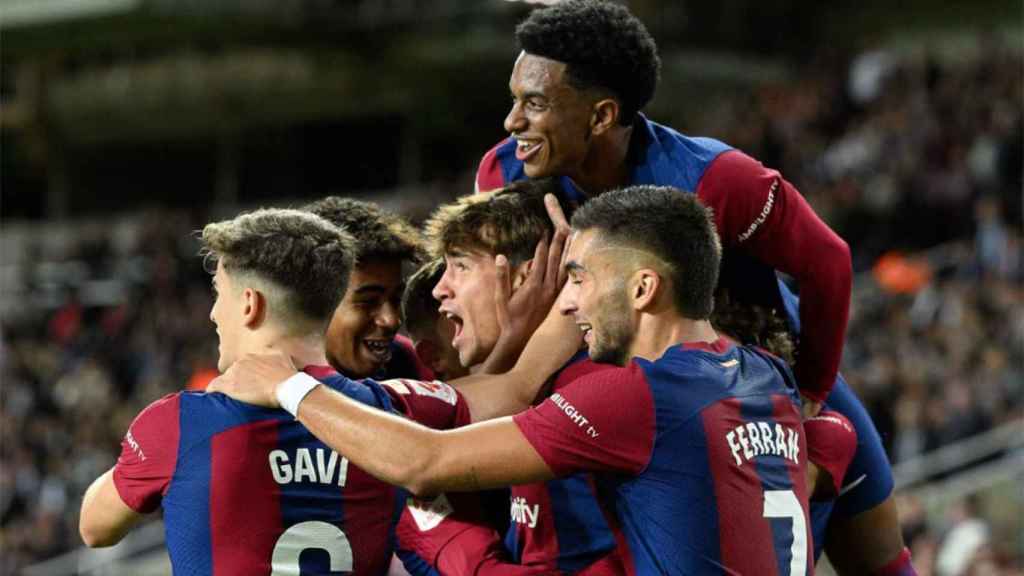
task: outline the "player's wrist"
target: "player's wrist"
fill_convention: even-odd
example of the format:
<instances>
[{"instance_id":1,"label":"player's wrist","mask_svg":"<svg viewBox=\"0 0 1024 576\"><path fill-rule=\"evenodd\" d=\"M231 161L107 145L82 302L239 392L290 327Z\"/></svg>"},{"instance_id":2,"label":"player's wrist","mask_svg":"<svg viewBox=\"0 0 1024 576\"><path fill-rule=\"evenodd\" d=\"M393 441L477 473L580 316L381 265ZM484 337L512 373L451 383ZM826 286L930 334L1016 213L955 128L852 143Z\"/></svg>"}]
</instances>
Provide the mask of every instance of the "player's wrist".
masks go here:
<instances>
[{"instance_id":1,"label":"player's wrist","mask_svg":"<svg viewBox=\"0 0 1024 576\"><path fill-rule=\"evenodd\" d=\"M299 372L280 383L275 387L274 396L281 408L289 412L292 416L297 417L297 413L299 405L304 398L314 389L321 384L315 378L303 372Z\"/></svg>"}]
</instances>

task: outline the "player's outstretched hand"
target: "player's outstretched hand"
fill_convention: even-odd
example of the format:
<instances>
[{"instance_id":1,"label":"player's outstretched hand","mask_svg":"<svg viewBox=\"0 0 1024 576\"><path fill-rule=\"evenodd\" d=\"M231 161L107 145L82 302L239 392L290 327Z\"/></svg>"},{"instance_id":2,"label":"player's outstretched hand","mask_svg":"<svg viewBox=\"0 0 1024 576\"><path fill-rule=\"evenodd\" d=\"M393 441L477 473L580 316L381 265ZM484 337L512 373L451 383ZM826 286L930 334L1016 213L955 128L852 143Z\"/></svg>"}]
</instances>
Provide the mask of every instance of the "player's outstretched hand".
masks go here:
<instances>
[{"instance_id":1,"label":"player's outstretched hand","mask_svg":"<svg viewBox=\"0 0 1024 576\"><path fill-rule=\"evenodd\" d=\"M288 355L276 350L270 350L263 352L246 354L234 362L229 369L210 383L206 390L208 392L220 392L234 399L251 404L267 407L276 408L280 406L275 393L278 384L293 376L297 371L291 359Z\"/></svg>"},{"instance_id":2,"label":"player's outstretched hand","mask_svg":"<svg viewBox=\"0 0 1024 576\"><path fill-rule=\"evenodd\" d=\"M495 349L482 366L485 373L500 373L510 368L537 327L544 321L556 300L566 279L563 264L569 232L569 227L558 201L552 194L545 195L545 205L554 227L554 233L550 238L544 237L538 243L526 276L513 295L511 273L508 259L503 255L497 255L495 259L496 274L495 309L501 334Z\"/></svg>"}]
</instances>

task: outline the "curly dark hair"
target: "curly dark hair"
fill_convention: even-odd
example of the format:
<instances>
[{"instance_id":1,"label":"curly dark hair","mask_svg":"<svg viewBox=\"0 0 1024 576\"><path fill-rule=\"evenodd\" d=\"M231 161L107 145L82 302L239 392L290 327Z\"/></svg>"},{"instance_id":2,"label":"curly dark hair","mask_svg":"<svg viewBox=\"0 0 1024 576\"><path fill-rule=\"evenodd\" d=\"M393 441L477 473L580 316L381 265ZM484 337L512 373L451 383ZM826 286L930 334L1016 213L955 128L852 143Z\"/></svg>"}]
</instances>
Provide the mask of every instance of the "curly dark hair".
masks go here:
<instances>
[{"instance_id":1,"label":"curly dark hair","mask_svg":"<svg viewBox=\"0 0 1024 576\"><path fill-rule=\"evenodd\" d=\"M773 309L737 301L724 290L716 292L714 312L710 319L715 329L729 336L742 344L759 347L780 358L792 367L795 363L795 344L785 320Z\"/></svg>"},{"instance_id":2,"label":"curly dark hair","mask_svg":"<svg viewBox=\"0 0 1024 576\"><path fill-rule=\"evenodd\" d=\"M641 21L621 5L601 0L567 0L548 7L535 10L516 28L516 38L519 45L526 53L565 63L569 84L580 90L597 89L609 91L621 104L619 124L628 125L634 121L636 115L653 97L660 75L660 62L655 42Z\"/></svg>"},{"instance_id":3,"label":"curly dark hair","mask_svg":"<svg viewBox=\"0 0 1024 576\"><path fill-rule=\"evenodd\" d=\"M315 214L342 228L356 239L356 267L367 261L381 259L414 262L421 260L423 245L422 238L418 230L400 216L385 210L375 203L348 198L330 196L306 205L302 209Z\"/></svg>"},{"instance_id":4,"label":"curly dark hair","mask_svg":"<svg viewBox=\"0 0 1024 576\"><path fill-rule=\"evenodd\" d=\"M709 318L714 308L714 293L717 283L722 251L721 244L713 222L711 210L703 205L696 196L668 186L637 185L607 192L590 200L577 210L570 223L575 231L597 230L603 243L616 247L630 248L647 252L661 260L666 269L662 272L671 282L672 297L678 312L688 318L700 320Z\"/></svg>"}]
</instances>

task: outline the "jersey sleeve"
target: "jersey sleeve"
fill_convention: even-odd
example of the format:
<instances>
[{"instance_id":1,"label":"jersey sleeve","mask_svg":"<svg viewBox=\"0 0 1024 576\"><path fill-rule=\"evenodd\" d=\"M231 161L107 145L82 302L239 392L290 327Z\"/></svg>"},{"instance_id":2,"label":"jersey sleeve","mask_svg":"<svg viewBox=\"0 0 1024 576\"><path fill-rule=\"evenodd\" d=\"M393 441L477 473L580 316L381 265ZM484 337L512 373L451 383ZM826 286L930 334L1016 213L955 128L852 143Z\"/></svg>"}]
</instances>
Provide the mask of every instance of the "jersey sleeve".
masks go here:
<instances>
[{"instance_id":1,"label":"jersey sleeve","mask_svg":"<svg viewBox=\"0 0 1024 576\"><path fill-rule=\"evenodd\" d=\"M175 469L179 442L179 394L171 394L151 404L136 417L122 441L122 449L113 473L114 484L122 500L135 511L143 514L152 512L158 508L168 488Z\"/></svg>"},{"instance_id":2,"label":"jersey sleeve","mask_svg":"<svg viewBox=\"0 0 1024 576\"><path fill-rule=\"evenodd\" d=\"M837 375L848 317L852 278L850 250L846 243L817 216L795 187L779 174L739 151L730 151L722 154L712 162L698 185L697 194L714 212L715 222L724 245L741 248L759 260L794 277L800 286L800 317L802 332L799 343L796 375L803 394L821 402L829 393Z\"/></svg>"},{"instance_id":3,"label":"jersey sleeve","mask_svg":"<svg viewBox=\"0 0 1024 576\"><path fill-rule=\"evenodd\" d=\"M585 471L609 471L637 474L645 468L652 453L655 437L654 400L645 376L639 365L634 361L627 367L590 373L559 389L539 405L513 417L519 429L553 472L559 476Z\"/></svg>"},{"instance_id":4,"label":"jersey sleeve","mask_svg":"<svg viewBox=\"0 0 1024 576\"><path fill-rule=\"evenodd\" d=\"M830 410L823 410L818 416L807 419L803 422L808 450L808 460L817 466L820 470L828 473L831 481L829 493L833 496L838 495L847 470L857 450L857 433L850 421L841 413Z\"/></svg>"},{"instance_id":5,"label":"jersey sleeve","mask_svg":"<svg viewBox=\"0 0 1024 576\"><path fill-rule=\"evenodd\" d=\"M505 142L502 141L489 150L482 158L477 171L475 181L475 192L479 193L494 190L502 187L506 185L504 174L497 153L499 147Z\"/></svg>"},{"instance_id":6,"label":"jersey sleeve","mask_svg":"<svg viewBox=\"0 0 1024 576\"><path fill-rule=\"evenodd\" d=\"M393 379L379 382L389 395L395 408L406 417L431 428L442 430L468 425L471 421L469 407L463 395L445 382L407 379Z\"/></svg>"}]
</instances>

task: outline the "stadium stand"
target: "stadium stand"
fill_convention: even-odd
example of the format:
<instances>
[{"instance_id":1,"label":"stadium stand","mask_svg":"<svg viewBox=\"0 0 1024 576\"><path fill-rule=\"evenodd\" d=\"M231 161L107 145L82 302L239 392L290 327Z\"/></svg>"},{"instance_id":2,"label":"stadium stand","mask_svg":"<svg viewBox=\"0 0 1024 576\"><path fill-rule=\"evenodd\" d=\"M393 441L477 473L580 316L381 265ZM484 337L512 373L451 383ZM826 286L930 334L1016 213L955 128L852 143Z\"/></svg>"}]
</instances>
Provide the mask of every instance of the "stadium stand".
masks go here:
<instances>
[{"instance_id":1,"label":"stadium stand","mask_svg":"<svg viewBox=\"0 0 1024 576\"><path fill-rule=\"evenodd\" d=\"M1019 440L1024 421L1024 258L1021 229L1022 53L997 45L985 46L969 62L949 61L927 52L901 58L863 53L848 68L812 67L794 83L768 84L751 95L718 102L688 130L725 139L787 174L818 211L853 247L856 282L842 370L872 412L897 471L906 536L920 574L963 574L967 565L1021 570L1024 527L1020 486L1024 476ZM192 232L206 220L201 212L154 211L44 228L5 224L0 329L0 575L17 574L28 566L79 548L77 512L86 484L111 465L129 419L154 398L186 386L201 389L215 371L216 344L209 318L209 278L200 265ZM960 452L937 460L926 458L952 445Z\"/></svg>"}]
</instances>

